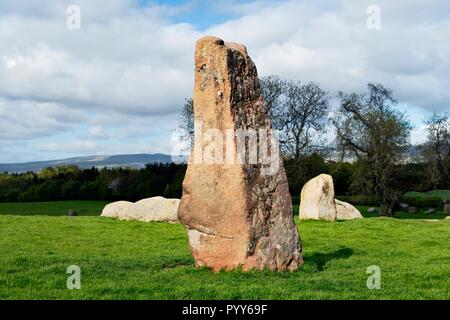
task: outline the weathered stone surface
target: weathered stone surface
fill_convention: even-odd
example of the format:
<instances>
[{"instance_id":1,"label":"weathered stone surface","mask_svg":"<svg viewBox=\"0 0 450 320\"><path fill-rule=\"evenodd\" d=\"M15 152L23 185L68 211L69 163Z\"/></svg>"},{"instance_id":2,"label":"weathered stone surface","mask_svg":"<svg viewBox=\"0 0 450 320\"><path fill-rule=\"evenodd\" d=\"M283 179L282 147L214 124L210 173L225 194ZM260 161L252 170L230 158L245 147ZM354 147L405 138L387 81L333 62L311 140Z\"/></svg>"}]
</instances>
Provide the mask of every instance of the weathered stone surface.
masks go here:
<instances>
[{"instance_id":1,"label":"weathered stone surface","mask_svg":"<svg viewBox=\"0 0 450 320\"><path fill-rule=\"evenodd\" d=\"M255 129L265 129L270 130L271 126L261 93L255 65L248 55L245 47L239 44L225 43L220 39L212 37L203 37L196 43L195 63L194 116L196 124L201 124L201 128L196 127L193 149L183 185L183 194L178 213L179 219L185 226L188 233L190 247L197 266L210 267L215 271L240 267L244 270L268 268L272 270L295 270L303 263L299 235L293 220L291 200L286 177L281 159L277 159L278 170L272 175L262 175L262 165L231 162L221 163L217 161L200 163L196 160L203 151L208 148L208 141L200 138L210 129L217 129L224 138L231 131L234 135L238 130ZM226 151L237 152L237 142L233 136L226 144Z\"/></svg>"},{"instance_id":2,"label":"weathered stone surface","mask_svg":"<svg viewBox=\"0 0 450 320\"><path fill-rule=\"evenodd\" d=\"M359 219L363 218L359 210L352 205L346 202L335 199L336 208L337 212L337 219L340 220L344 220Z\"/></svg>"},{"instance_id":3,"label":"weathered stone surface","mask_svg":"<svg viewBox=\"0 0 450 320\"><path fill-rule=\"evenodd\" d=\"M359 219L363 217L359 211L352 205L334 198L334 186L332 176L325 174L320 174L320 175L308 181L303 187L301 192L300 209L300 219L307 220L306 219L335 221L336 219L341 220Z\"/></svg>"},{"instance_id":4,"label":"weathered stone surface","mask_svg":"<svg viewBox=\"0 0 450 320\"><path fill-rule=\"evenodd\" d=\"M161 197L151 197L153 198L144 199L134 203L126 201L119 201L106 205L102 212L101 216L115 218L122 220L137 220L145 222L156 221L162 221L174 223L178 222L177 212L178 210L180 199L168 199Z\"/></svg>"},{"instance_id":5,"label":"weathered stone surface","mask_svg":"<svg viewBox=\"0 0 450 320\"><path fill-rule=\"evenodd\" d=\"M320 174L320 175L308 181L303 187L301 191L300 210L300 219L326 220L331 221L336 220L337 212L334 197L334 187L332 177L326 174Z\"/></svg>"}]
</instances>

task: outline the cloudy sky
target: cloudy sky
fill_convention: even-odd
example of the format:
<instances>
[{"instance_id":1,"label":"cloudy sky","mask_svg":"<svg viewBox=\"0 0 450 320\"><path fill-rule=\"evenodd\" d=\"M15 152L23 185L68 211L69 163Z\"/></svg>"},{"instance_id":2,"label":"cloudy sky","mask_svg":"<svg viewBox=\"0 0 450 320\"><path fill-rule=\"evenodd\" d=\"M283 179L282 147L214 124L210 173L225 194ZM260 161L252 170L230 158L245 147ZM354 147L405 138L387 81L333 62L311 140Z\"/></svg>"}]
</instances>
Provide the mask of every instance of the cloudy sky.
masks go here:
<instances>
[{"instance_id":1,"label":"cloudy sky","mask_svg":"<svg viewBox=\"0 0 450 320\"><path fill-rule=\"evenodd\" d=\"M448 0L386 0L382 1L342 0L264 1L208 0L162 1L126 0L0 0L0 162L17 162L54 159L74 156L131 153L171 153L171 131L178 126L179 113L185 98L191 96L193 84L193 58L195 39L207 34L221 37L226 41L243 42L257 65L260 75L276 74L304 81L317 81L334 97L337 91L362 91L368 81L380 82L393 89L402 110L406 111L416 128L413 133L413 142L421 142L424 137L421 121L429 112L450 110L450 5ZM374 3L380 8L380 29L367 28L367 20L374 11L367 12L368 7ZM81 13L80 29L74 28L72 11L66 9L75 4Z\"/></svg>"}]
</instances>

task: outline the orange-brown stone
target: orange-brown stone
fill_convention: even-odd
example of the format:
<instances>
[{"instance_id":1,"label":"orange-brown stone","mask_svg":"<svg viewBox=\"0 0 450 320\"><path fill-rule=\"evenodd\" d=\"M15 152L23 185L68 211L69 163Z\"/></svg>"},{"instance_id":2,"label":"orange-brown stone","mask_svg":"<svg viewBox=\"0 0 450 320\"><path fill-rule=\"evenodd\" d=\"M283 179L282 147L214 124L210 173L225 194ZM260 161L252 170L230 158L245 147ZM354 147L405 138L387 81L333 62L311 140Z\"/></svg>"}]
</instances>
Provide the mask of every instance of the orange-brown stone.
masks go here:
<instances>
[{"instance_id":1,"label":"orange-brown stone","mask_svg":"<svg viewBox=\"0 0 450 320\"><path fill-rule=\"evenodd\" d=\"M243 270L268 268L272 270L296 270L303 263L300 239L293 219L291 198L281 157L276 159L277 170L270 174L263 174L262 170L264 165L237 161L230 163L226 161L226 154L238 153L236 136L226 141L228 131L268 129L271 134L271 125L261 92L255 64L248 55L245 47L239 44L227 43L220 39L212 37L203 37L196 43L195 63L194 114L196 124L194 145L183 185L183 195L179 208L178 215L180 222L184 224L188 233L190 247L197 266L205 266L217 271L221 269L230 270L241 266ZM224 145L223 150L214 151L214 155L223 155L223 161L205 161L203 152L209 147L211 142L203 139L209 129L215 129L222 134Z\"/></svg>"}]
</instances>

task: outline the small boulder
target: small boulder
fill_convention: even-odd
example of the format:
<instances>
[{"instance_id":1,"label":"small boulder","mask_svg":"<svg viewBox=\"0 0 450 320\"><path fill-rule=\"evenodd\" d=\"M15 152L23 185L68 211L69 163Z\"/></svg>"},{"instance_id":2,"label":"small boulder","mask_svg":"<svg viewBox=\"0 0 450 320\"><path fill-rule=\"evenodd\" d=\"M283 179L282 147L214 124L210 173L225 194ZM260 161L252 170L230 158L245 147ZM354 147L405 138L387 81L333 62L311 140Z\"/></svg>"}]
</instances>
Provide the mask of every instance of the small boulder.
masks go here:
<instances>
[{"instance_id":1,"label":"small boulder","mask_svg":"<svg viewBox=\"0 0 450 320\"><path fill-rule=\"evenodd\" d=\"M102 212L101 216L106 217L117 218L121 220L137 220L145 222L156 221L162 221L174 223L178 222L177 212L180 200L178 199L167 199L159 196L141 200L135 203L124 201L119 201L106 205Z\"/></svg>"},{"instance_id":2,"label":"small boulder","mask_svg":"<svg viewBox=\"0 0 450 320\"><path fill-rule=\"evenodd\" d=\"M403 211L407 211L409 207L409 205L405 203L400 203L400 207Z\"/></svg>"},{"instance_id":3,"label":"small boulder","mask_svg":"<svg viewBox=\"0 0 450 320\"><path fill-rule=\"evenodd\" d=\"M430 214L435 213L435 209L433 208L428 209L426 212L425 210L425 214Z\"/></svg>"},{"instance_id":4,"label":"small boulder","mask_svg":"<svg viewBox=\"0 0 450 320\"><path fill-rule=\"evenodd\" d=\"M334 199L334 189L333 180L331 176L327 174L320 174L320 175L308 181L301 190L300 213L300 219L326 220L330 221L341 220L346 220L363 218L360 212L352 205L346 202Z\"/></svg>"},{"instance_id":5,"label":"small boulder","mask_svg":"<svg viewBox=\"0 0 450 320\"><path fill-rule=\"evenodd\" d=\"M332 177L327 174L320 174L320 175L308 181L303 187L301 191L300 211L299 215L300 219L326 220L335 222L337 215L336 207L334 199L334 187Z\"/></svg>"},{"instance_id":6,"label":"small boulder","mask_svg":"<svg viewBox=\"0 0 450 320\"><path fill-rule=\"evenodd\" d=\"M68 216L74 217L72 216L77 216L77 212L75 210L71 209L69 209L68 212Z\"/></svg>"},{"instance_id":7,"label":"small boulder","mask_svg":"<svg viewBox=\"0 0 450 320\"><path fill-rule=\"evenodd\" d=\"M363 217L358 209L352 205L346 202L335 199L335 203L337 212L337 219L340 220L344 220L359 219L363 218Z\"/></svg>"},{"instance_id":8,"label":"small boulder","mask_svg":"<svg viewBox=\"0 0 450 320\"><path fill-rule=\"evenodd\" d=\"M367 212L370 213L376 213L376 208L372 207L371 207L367 209Z\"/></svg>"}]
</instances>

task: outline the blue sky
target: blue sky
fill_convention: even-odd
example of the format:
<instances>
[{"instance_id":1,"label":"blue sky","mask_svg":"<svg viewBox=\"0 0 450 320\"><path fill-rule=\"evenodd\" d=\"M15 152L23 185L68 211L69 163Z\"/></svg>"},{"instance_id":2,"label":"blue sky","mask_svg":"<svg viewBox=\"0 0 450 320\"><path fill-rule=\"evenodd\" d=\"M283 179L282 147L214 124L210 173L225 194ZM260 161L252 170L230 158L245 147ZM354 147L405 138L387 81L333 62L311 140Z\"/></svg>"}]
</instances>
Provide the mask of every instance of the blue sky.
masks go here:
<instances>
[{"instance_id":1,"label":"blue sky","mask_svg":"<svg viewBox=\"0 0 450 320\"><path fill-rule=\"evenodd\" d=\"M276 74L305 82L316 81L335 99L338 90L362 92L369 81L382 83L391 88L400 102L399 108L406 112L415 126L412 136L412 142L422 142L425 136L422 119L430 113L450 111L450 7L447 0L422 1L418 0L376 1L381 13L380 29L369 29L367 9L374 1L328 0L277 1L273 0L242 1L232 0L153 1L135 0L1 0L0 5L0 163L55 159L75 156L129 153L171 153L172 131L178 127L179 113L185 98L191 96L193 84L193 53L196 39L207 34L221 37L226 41L244 43L262 75ZM77 5L81 15L81 29L67 29L68 5Z\"/></svg>"},{"instance_id":2,"label":"blue sky","mask_svg":"<svg viewBox=\"0 0 450 320\"><path fill-rule=\"evenodd\" d=\"M162 5L175 7L179 7L180 11L175 15L169 17L169 20L175 23L188 23L200 30L204 30L212 26L225 22L230 19L238 17L239 15L235 13L224 11L215 1L201 0L185 1L187 0L175 0L165 1L161 0L157 1L140 0L139 4L143 7L154 5ZM242 3L249 2L244 0L240 2Z\"/></svg>"}]
</instances>

